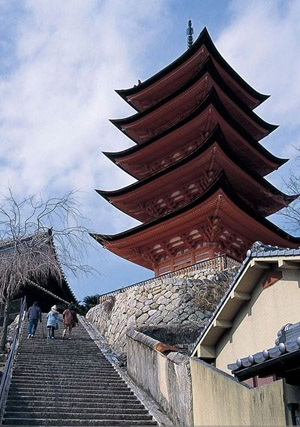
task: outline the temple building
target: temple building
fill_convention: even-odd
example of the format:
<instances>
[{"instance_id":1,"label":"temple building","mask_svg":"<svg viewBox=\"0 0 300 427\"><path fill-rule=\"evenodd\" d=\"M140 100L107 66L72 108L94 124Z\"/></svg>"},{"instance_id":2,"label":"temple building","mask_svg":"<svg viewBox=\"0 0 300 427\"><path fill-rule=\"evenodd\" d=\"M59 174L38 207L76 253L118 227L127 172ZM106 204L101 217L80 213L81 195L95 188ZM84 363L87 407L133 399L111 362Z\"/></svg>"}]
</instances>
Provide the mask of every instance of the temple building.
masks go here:
<instances>
[{"instance_id":1,"label":"temple building","mask_svg":"<svg viewBox=\"0 0 300 427\"><path fill-rule=\"evenodd\" d=\"M12 300L17 300L26 297L27 307L31 306L34 301L37 301L43 312L48 312L52 305L57 304L65 306L71 303L78 303L68 282L58 257L51 229L46 232L25 237L17 241L10 240L0 245L0 259L6 259L6 263L11 263L13 259L18 259L23 263L27 262L27 267L34 268L36 262L37 269L41 270L46 261L44 274L40 274L39 277L26 278L25 282L16 291L11 297ZM39 255L45 251L46 256L41 258L40 264L34 259L38 259ZM57 272L56 275L51 271L50 264L54 264Z\"/></svg>"},{"instance_id":2,"label":"temple building","mask_svg":"<svg viewBox=\"0 0 300 427\"><path fill-rule=\"evenodd\" d=\"M136 179L135 183L114 191L96 190L107 201L130 216L139 220L142 224L115 235L93 234L94 238L108 250L130 261L152 270L158 275L181 268L224 253L241 263L247 250L255 241L260 240L272 245L294 248L299 245L300 239L289 235L265 218L285 207L297 197L284 194L268 182L264 177L284 164L288 160L275 157L258 142L278 127L263 121L253 110L269 97L256 91L237 74L219 53L213 43L205 27L193 44L189 38L189 48L171 64L145 81L129 89L116 91L136 111L135 115L122 119L110 121L136 144L121 152L104 152L108 158L126 172Z\"/></svg>"}]
</instances>

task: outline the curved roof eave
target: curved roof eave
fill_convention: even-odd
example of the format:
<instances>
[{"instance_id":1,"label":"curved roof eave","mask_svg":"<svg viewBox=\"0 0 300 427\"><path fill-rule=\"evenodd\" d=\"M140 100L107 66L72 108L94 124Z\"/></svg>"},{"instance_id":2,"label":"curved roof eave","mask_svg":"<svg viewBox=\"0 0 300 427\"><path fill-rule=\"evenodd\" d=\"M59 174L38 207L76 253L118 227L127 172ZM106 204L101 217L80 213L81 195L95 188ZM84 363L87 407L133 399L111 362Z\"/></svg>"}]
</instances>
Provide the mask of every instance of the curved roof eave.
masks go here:
<instances>
[{"instance_id":1,"label":"curved roof eave","mask_svg":"<svg viewBox=\"0 0 300 427\"><path fill-rule=\"evenodd\" d=\"M107 243L123 239L139 233L159 224L175 217L195 207L204 202L218 190L223 190L224 192L231 201L248 215L272 232L276 234L281 238L296 244L300 244L300 237L291 236L262 216L256 211L250 208L238 195L234 190L227 179L226 175L222 170L209 188L197 198L189 204L156 219L137 226L130 229L114 235L94 234L96 233L90 235L101 244L101 240L107 242Z\"/></svg>"},{"instance_id":2,"label":"curved roof eave","mask_svg":"<svg viewBox=\"0 0 300 427\"><path fill-rule=\"evenodd\" d=\"M98 194L108 201L114 197L126 194L139 188L146 184L159 178L188 163L208 149L214 142L217 142L226 156L235 163L238 167L244 171L266 189L270 191L275 196L280 197L285 201L293 202L299 195L287 195L279 190L257 173L248 169L247 165L242 162L236 155L229 146L219 125L216 125L202 145L197 148L187 156L166 168L159 171L143 179L117 190L95 190Z\"/></svg>"},{"instance_id":3,"label":"curved roof eave","mask_svg":"<svg viewBox=\"0 0 300 427\"><path fill-rule=\"evenodd\" d=\"M210 52L227 73L243 87L243 89L258 101L258 105L268 98L270 97L257 91L244 80L228 63L219 52L215 46L205 26L204 28L190 49L188 49L180 56L167 66L140 84L131 88L118 90L115 91L127 102L127 96L136 94L149 86L163 77L190 58L204 43Z\"/></svg>"},{"instance_id":4,"label":"curved roof eave","mask_svg":"<svg viewBox=\"0 0 300 427\"><path fill-rule=\"evenodd\" d=\"M221 76L210 57L208 57L194 76L190 79L181 87L162 100L145 110L134 114L125 118L119 119L110 119L110 122L120 129L123 125L132 123L150 114L157 109L179 96L194 85L207 73L213 78L214 82L218 85L228 98L232 100L244 114L248 116L257 125L270 132L274 131L279 126L267 122L260 117L238 98Z\"/></svg>"},{"instance_id":5,"label":"curved roof eave","mask_svg":"<svg viewBox=\"0 0 300 427\"><path fill-rule=\"evenodd\" d=\"M231 115L224 106L214 88L212 88L200 104L186 117L181 121L177 123L170 128L167 129L160 134L140 144L135 141L131 137L127 135L131 140L138 145L130 147L129 148L119 152L105 152L105 155L112 161L116 163L116 158L125 157L138 151L171 133L192 120L205 110L206 107L211 103L213 104L221 116L246 140L251 144L270 161L280 166L287 162L289 159L281 159L273 155L254 139L248 133Z\"/></svg>"},{"instance_id":6,"label":"curved roof eave","mask_svg":"<svg viewBox=\"0 0 300 427\"><path fill-rule=\"evenodd\" d=\"M122 127L123 125L132 123L138 118L140 118L147 114L156 108L158 104L143 112L139 113L139 112L133 115L123 119L109 119L110 122L115 126L123 133L137 144L142 144L137 141L132 137L126 133L126 130L123 130ZM262 127L269 131L268 135L280 126L266 122L257 115L252 111L250 109L246 112L244 108L245 114L251 115L251 118ZM222 102L214 87L212 87L204 98L200 105L201 105L210 93L214 93L217 98L222 105L223 106ZM233 117L226 109L226 111L235 122L238 123ZM248 133L245 128L240 125L238 126L245 130L243 131ZM161 103L164 104L166 100L162 100ZM164 132L158 135L159 136L163 134ZM266 135L262 136L265 137Z\"/></svg>"}]
</instances>

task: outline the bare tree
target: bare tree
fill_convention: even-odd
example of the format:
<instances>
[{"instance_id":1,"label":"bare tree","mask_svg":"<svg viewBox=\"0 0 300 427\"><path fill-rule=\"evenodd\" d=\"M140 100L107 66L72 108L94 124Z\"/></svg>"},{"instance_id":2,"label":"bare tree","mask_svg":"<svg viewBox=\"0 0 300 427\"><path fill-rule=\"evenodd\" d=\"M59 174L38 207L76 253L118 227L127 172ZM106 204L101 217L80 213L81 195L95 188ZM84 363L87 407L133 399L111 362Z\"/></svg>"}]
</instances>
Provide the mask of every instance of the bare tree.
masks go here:
<instances>
[{"instance_id":1,"label":"bare tree","mask_svg":"<svg viewBox=\"0 0 300 427\"><path fill-rule=\"evenodd\" d=\"M50 198L45 201L40 196L31 196L19 201L14 197L11 189L4 198L0 210L0 302L5 304L6 315L9 302L19 291L24 285L43 287L50 276L56 279L58 283L62 283L63 277L63 270L69 271L75 275L82 273L88 274L95 270L91 267L82 262L90 243L89 230L81 224L84 219L80 212L77 200L73 191L60 198ZM6 332L7 325L3 324L3 336ZM4 346L6 337L2 337L1 347Z\"/></svg>"}]
</instances>

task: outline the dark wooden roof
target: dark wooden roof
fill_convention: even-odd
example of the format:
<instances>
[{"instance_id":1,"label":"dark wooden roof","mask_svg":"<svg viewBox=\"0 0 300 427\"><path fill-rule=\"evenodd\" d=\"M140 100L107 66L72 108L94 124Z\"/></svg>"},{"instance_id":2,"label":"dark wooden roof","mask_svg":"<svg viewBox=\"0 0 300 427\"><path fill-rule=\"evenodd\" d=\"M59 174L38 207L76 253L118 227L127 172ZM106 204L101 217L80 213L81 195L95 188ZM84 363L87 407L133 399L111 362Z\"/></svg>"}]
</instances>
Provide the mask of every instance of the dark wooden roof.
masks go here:
<instances>
[{"instance_id":1,"label":"dark wooden roof","mask_svg":"<svg viewBox=\"0 0 300 427\"><path fill-rule=\"evenodd\" d=\"M216 102L225 110L225 114L229 117L229 122L234 122L236 127L239 129L240 134L244 136L248 140L254 139L257 140L261 139L274 130L279 126L270 124L257 117L255 113L251 112L252 117L257 123L261 127L262 123L264 123L265 132L259 134L254 137L251 130L245 127L240 124L240 119L239 122L224 104L217 93L216 89L212 87L205 98L203 100L200 105L204 103L207 98L216 98ZM126 124L133 124L142 117L148 114L150 114L157 110L157 105L152 111L148 110L142 113L138 113L130 117L123 119L115 119L110 121L125 134L136 143L139 144L146 142L152 137L143 137L133 136L133 128L126 129ZM182 121L180 120L166 129L160 133L154 136L158 138L170 131L176 126L181 123L184 119ZM195 109L191 111L194 111L197 109L197 103L196 102ZM245 111L242 112L245 114Z\"/></svg>"},{"instance_id":2,"label":"dark wooden roof","mask_svg":"<svg viewBox=\"0 0 300 427\"><path fill-rule=\"evenodd\" d=\"M213 87L204 99L197 108L196 108L185 118L170 128L166 130L159 135L149 139L138 146L134 146L120 152L114 153L104 152L105 155L111 160L116 163L121 159L123 160L133 154L139 152L142 156L145 148L155 143L157 144L157 153L159 153L159 147L163 138L170 136L176 138L176 134L175 132L187 125L189 125L195 119L199 117L211 106L213 106L217 112L232 129L239 135L240 135L246 145L251 145L251 150L255 151L265 158L268 164L272 163L274 166L268 168L262 165L262 159L257 162L253 162L253 168L257 170L262 169L266 171L261 175L266 175L287 161L287 159L281 159L275 156L274 156L252 137L231 115L223 104ZM130 171L120 165L119 166L130 173Z\"/></svg>"},{"instance_id":3,"label":"dark wooden roof","mask_svg":"<svg viewBox=\"0 0 300 427\"><path fill-rule=\"evenodd\" d=\"M132 236L141 235L144 231L153 229L157 226L164 223L167 224L168 221L200 205L205 203L210 197L220 191L236 206L237 210L255 221L263 227L268 235L269 233L270 235L269 243L274 245L295 247L300 244L300 237L295 237L288 234L252 209L239 197L230 184L224 172L221 172L208 189L191 203L181 208L154 220L140 225L120 233L113 235L95 234L91 234L97 241L107 247L107 243L125 240ZM257 241L259 236L255 236L253 231L253 241ZM278 242L272 243L277 238Z\"/></svg>"},{"instance_id":4,"label":"dark wooden roof","mask_svg":"<svg viewBox=\"0 0 300 427\"><path fill-rule=\"evenodd\" d=\"M95 190L104 198L121 210L130 215L143 222L149 219L149 214L145 211L136 216L131 208L133 203L140 206L144 201L158 196L158 192L163 193L167 191L162 183L168 180L169 184L168 193L177 189L184 180L186 186L194 178L195 173L199 178L206 168L200 166L200 161L205 152L212 148L213 144L217 142L219 148L227 159L227 163L236 165L240 177L231 180L231 184L240 195L256 204L258 209L263 216L268 216L282 208L292 201L296 199L299 195L286 195L280 191L254 171L248 168L231 149L226 140L219 126L216 126L204 143L186 157L176 162L170 166L148 177L123 188L111 191ZM192 170L188 170L189 165L194 164L193 161L198 159L198 167L192 166ZM172 172L176 172L176 177L174 177ZM227 171L227 178L231 175ZM172 184L173 189L169 190Z\"/></svg>"},{"instance_id":5,"label":"dark wooden roof","mask_svg":"<svg viewBox=\"0 0 300 427\"><path fill-rule=\"evenodd\" d=\"M261 94L249 85L227 62L221 55L216 48L206 28L204 28L201 32L199 36L190 49L186 50L180 57L154 75L138 85L128 89L119 90L115 91L124 99L128 102L127 98L131 95L136 94L147 88L188 60L204 45L208 48L209 52L218 63L245 91L249 93L249 95L257 100L256 106L268 98L268 95ZM135 106L129 100L130 105Z\"/></svg>"},{"instance_id":6,"label":"dark wooden roof","mask_svg":"<svg viewBox=\"0 0 300 427\"><path fill-rule=\"evenodd\" d=\"M227 97L227 107L235 119L239 121L239 116L245 114L245 119L243 120L253 122L257 128L256 132L258 132L257 138L260 139L277 128L278 126L268 123L255 114L247 105L238 98L221 76L210 57L208 58L194 76L188 80L185 84L165 98L149 108L126 118L109 120L121 130L125 125L137 123L139 120L147 118L150 120L154 113L159 115L159 110L163 107L166 109L170 101L175 101L183 94L188 93L188 90L197 85L203 76L207 73L212 77L215 83ZM172 103L172 109L175 116L176 113L176 109ZM198 98L194 99L195 107L199 102ZM230 108L230 103L232 103L234 107ZM223 103L222 95L219 95ZM237 115L236 109L239 111ZM203 98L206 96L203 93Z\"/></svg>"}]
</instances>

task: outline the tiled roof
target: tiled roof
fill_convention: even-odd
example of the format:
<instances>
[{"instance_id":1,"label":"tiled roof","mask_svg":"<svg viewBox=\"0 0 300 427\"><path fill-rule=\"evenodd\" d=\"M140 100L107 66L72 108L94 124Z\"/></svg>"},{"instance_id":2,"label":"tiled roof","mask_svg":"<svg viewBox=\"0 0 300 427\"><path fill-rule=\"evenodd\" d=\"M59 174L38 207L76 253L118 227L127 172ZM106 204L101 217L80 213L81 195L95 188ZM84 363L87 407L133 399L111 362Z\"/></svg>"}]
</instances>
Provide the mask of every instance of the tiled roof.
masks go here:
<instances>
[{"instance_id":1,"label":"tiled roof","mask_svg":"<svg viewBox=\"0 0 300 427\"><path fill-rule=\"evenodd\" d=\"M242 274L246 269L251 259L256 258L266 257L285 256L285 257L292 256L300 256L300 247L296 248L298 249L283 248L276 246L266 245L259 241L256 241L252 246L246 253L246 257L240 267L227 291L220 301L215 310L209 321L202 331L199 337L192 350L191 354L193 354L202 338L210 326L213 322L217 314L230 293L235 286Z\"/></svg>"},{"instance_id":2,"label":"tiled roof","mask_svg":"<svg viewBox=\"0 0 300 427\"><path fill-rule=\"evenodd\" d=\"M247 357L239 359L234 363L227 365L228 369L235 373L249 367L262 364L267 361L271 359L277 359L281 357L286 354L291 353L297 352L300 348L300 322L294 324L288 324L282 327L278 333L278 337L275 342L275 346L271 348L263 350Z\"/></svg>"}]
</instances>

